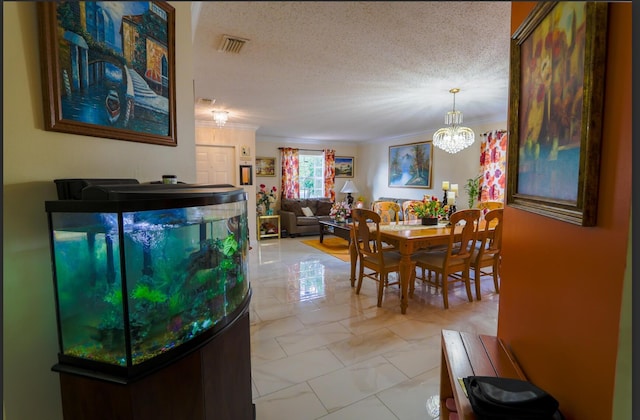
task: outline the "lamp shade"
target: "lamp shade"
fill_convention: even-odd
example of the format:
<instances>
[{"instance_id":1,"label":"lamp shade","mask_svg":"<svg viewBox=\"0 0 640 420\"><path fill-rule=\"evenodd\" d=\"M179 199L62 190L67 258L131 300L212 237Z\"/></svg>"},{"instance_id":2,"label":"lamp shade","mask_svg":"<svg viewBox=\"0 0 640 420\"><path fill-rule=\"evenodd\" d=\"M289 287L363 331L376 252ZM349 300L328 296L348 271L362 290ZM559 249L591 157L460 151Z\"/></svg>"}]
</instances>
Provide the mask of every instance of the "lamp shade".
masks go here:
<instances>
[{"instance_id":1,"label":"lamp shade","mask_svg":"<svg viewBox=\"0 0 640 420\"><path fill-rule=\"evenodd\" d=\"M344 185L340 191L342 193L356 193L359 191L358 190L352 181L348 180L347 180Z\"/></svg>"}]
</instances>

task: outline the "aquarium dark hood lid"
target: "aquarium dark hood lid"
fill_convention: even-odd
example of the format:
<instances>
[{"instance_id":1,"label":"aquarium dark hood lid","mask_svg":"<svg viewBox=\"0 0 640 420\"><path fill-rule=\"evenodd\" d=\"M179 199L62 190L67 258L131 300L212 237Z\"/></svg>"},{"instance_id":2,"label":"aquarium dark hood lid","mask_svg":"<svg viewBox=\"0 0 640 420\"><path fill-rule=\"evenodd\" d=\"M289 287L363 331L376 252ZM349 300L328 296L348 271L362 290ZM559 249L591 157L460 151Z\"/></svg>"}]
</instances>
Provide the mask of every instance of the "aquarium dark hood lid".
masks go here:
<instances>
[{"instance_id":1,"label":"aquarium dark hood lid","mask_svg":"<svg viewBox=\"0 0 640 420\"><path fill-rule=\"evenodd\" d=\"M82 190L88 186L93 185L122 185L126 184L130 185L135 184L140 184L138 180L125 178L93 178L89 179L83 178L74 178L70 179L58 179L54 180L57 188L58 199L63 200L82 200Z\"/></svg>"},{"instance_id":2,"label":"aquarium dark hood lid","mask_svg":"<svg viewBox=\"0 0 640 420\"><path fill-rule=\"evenodd\" d=\"M163 184L159 182L154 182L141 184L138 180L127 178L72 178L55 180L59 200L120 200L195 197L207 196L214 192L220 192L236 190L237 188L229 184L187 184L183 183L173 184Z\"/></svg>"},{"instance_id":3,"label":"aquarium dark hood lid","mask_svg":"<svg viewBox=\"0 0 640 420\"><path fill-rule=\"evenodd\" d=\"M89 185L82 190L82 200L94 200L115 201L138 200L167 199L188 198L208 197L215 194L236 192L244 194L244 190L228 184L215 185L199 184L143 184L125 185Z\"/></svg>"}]
</instances>

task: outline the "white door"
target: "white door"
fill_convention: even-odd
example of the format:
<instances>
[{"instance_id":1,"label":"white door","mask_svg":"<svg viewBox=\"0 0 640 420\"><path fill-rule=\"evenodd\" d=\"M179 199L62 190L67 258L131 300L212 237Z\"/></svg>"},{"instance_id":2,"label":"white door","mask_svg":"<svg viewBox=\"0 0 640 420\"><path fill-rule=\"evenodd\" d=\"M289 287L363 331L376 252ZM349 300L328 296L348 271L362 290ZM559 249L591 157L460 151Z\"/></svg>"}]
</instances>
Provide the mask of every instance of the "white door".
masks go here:
<instances>
[{"instance_id":1,"label":"white door","mask_svg":"<svg viewBox=\"0 0 640 420\"><path fill-rule=\"evenodd\" d=\"M225 184L236 185L235 156L235 147L231 146L212 146L196 145L196 182L200 184Z\"/></svg>"}]
</instances>

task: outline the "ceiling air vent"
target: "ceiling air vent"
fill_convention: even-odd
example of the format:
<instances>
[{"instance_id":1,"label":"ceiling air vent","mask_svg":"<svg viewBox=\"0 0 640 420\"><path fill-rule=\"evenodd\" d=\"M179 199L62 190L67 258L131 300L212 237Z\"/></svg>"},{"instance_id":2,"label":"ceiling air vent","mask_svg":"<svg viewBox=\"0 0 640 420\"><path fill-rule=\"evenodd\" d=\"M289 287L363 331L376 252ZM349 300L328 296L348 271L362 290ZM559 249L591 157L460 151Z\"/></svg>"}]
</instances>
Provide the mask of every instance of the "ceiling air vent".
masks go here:
<instances>
[{"instance_id":1,"label":"ceiling air vent","mask_svg":"<svg viewBox=\"0 0 640 420\"><path fill-rule=\"evenodd\" d=\"M203 106L213 106L213 105L216 101L215 99L203 98L198 98L197 100L197 104Z\"/></svg>"},{"instance_id":2,"label":"ceiling air vent","mask_svg":"<svg viewBox=\"0 0 640 420\"><path fill-rule=\"evenodd\" d=\"M223 52L234 53L239 54L242 47L250 40L234 36L227 35L223 35L222 41L217 51Z\"/></svg>"}]
</instances>

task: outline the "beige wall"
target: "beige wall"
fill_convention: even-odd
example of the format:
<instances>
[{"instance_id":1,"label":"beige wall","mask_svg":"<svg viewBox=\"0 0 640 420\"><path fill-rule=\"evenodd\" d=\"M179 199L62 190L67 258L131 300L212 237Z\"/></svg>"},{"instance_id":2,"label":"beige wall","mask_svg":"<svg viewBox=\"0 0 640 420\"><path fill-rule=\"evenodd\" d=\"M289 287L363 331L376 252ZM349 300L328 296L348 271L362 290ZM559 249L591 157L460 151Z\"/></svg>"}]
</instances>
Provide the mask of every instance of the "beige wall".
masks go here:
<instances>
[{"instance_id":1,"label":"beige wall","mask_svg":"<svg viewBox=\"0 0 640 420\"><path fill-rule=\"evenodd\" d=\"M58 375L50 370L57 361L58 350L51 268L44 201L57 198L53 179L74 177L85 178L120 177L135 178L143 182L159 180L164 173L176 174L181 181L195 182L194 156L195 150L193 105L191 31L191 6L189 2L170 2L176 10L176 51L177 147L162 146L44 131L36 7L34 2L3 2L3 11L3 213L3 406L7 420L40 419L54 420L62 418Z\"/></svg>"}]
</instances>

